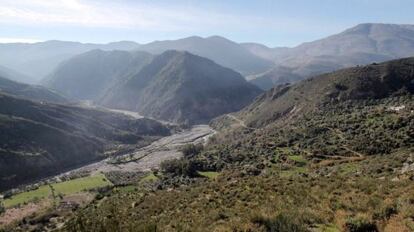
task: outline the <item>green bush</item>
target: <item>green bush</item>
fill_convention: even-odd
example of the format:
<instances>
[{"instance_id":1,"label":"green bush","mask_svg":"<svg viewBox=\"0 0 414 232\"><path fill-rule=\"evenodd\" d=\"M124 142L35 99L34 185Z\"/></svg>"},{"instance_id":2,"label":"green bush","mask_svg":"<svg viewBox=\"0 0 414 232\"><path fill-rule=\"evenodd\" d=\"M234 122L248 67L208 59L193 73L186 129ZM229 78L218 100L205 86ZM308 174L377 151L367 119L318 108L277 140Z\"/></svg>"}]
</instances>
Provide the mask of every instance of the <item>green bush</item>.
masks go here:
<instances>
[{"instance_id":1,"label":"green bush","mask_svg":"<svg viewBox=\"0 0 414 232\"><path fill-rule=\"evenodd\" d=\"M174 176L184 176L193 177L198 176L196 167L194 163L184 158L180 159L176 159L164 161L160 164L160 166L164 173L167 174Z\"/></svg>"}]
</instances>

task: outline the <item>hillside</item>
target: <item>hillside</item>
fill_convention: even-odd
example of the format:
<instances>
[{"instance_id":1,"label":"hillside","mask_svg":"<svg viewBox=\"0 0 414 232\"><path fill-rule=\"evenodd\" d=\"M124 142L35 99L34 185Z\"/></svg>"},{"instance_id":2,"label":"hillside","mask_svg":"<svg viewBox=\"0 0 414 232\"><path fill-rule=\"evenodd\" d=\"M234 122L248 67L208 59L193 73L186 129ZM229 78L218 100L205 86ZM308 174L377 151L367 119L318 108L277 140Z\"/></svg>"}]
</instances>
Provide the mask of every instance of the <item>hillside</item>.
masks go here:
<instances>
[{"instance_id":1,"label":"hillside","mask_svg":"<svg viewBox=\"0 0 414 232\"><path fill-rule=\"evenodd\" d=\"M139 146L145 145L157 137L169 134L169 130L159 123L148 119L135 119L119 114L96 110L43 103L37 103L1 94L0 96L0 191L20 184L57 173L63 170L105 158L104 153L111 150L115 144L135 144Z\"/></svg>"},{"instance_id":2,"label":"hillside","mask_svg":"<svg viewBox=\"0 0 414 232\"><path fill-rule=\"evenodd\" d=\"M29 83L36 83L49 74L63 61L77 55L94 49L111 50L132 50L138 48L139 44L127 41L123 41L105 44L93 44L53 40L51 41L40 42L31 44L21 43L8 43L0 44L0 65L16 70L29 77Z\"/></svg>"},{"instance_id":3,"label":"hillside","mask_svg":"<svg viewBox=\"0 0 414 232\"><path fill-rule=\"evenodd\" d=\"M282 85L274 88L257 98L257 100L239 113L240 117L249 125L256 126L263 126L280 118L285 117L290 114L302 114L330 102L350 100L378 99L406 93L412 94L414 90L413 82L414 58L407 58L379 64L374 64L362 67L357 67L345 69L311 78L293 85Z\"/></svg>"},{"instance_id":4,"label":"hillside","mask_svg":"<svg viewBox=\"0 0 414 232\"><path fill-rule=\"evenodd\" d=\"M173 50L186 51L212 60L218 64L232 69L239 72L244 75L248 75L260 73L265 71L271 67L272 62L255 55L241 45L222 37L215 36L204 38L195 36L176 40L162 41L157 41L140 46L139 50L150 52L154 54L159 54L168 50Z\"/></svg>"},{"instance_id":5,"label":"hillside","mask_svg":"<svg viewBox=\"0 0 414 232\"><path fill-rule=\"evenodd\" d=\"M107 192L107 197L75 213L61 231L73 231L86 230L109 231L121 228L126 231L295 231L303 232L314 231L320 232L333 231L412 231L414 224L413 182L414 178L413 152L414 136L414 88L413 84L414 57L369 66L346 69L312 78L293 85L280 86L265 93L252 104L237 114L222 116L211 124L220 131L204 146L191 146L183 150L184 157L161 165L161 173L153 172L157 179L149 188L148 183L132 184L127 189L136 188L132 191L120 187ZM110 214L116 210L119 214Z\"/></svg>"},{"instance_id":6,"label":"hillside","mask_svg":"<svg viewBox=\"0 0 414 232\"><path fill-rule=\"evenodd\" d=\"M151 63L144 67L136 74L132 76L125 82L113 88L101 99L100 103L109 107L136 111L144 115L160 119L174 122L191 124L205 122L221 114L236 111L240 109L252 101L261 91L256 87L246 82L241 75L229 69L216 64L212 61L186 52L172 51L167 51L154 58Z\"/></svg>"},{"instance_id":7,"label":"hillside","mask_svg":"<svg viewBox=\"0 0 414 232\"><path fill-rule=\"evenodd\" d=\"M17 97L24 98L37 101L41 101L57 103L68 103L68 99L67 99L59 94L52 91L44 87L40 86L31 85L15 82L11 80L4 78L0 76L0 93L3 93L16 96Z\"/></svg>"},{"instance_id":8,"label":"hillside","mask_svg":"<svg viewBox=\"0 0 414 232\"><path fill-rule=\"evenodd\" d=\"M266 74L262 76L256 76L257 79L251 81L252 83L264 81L261 79L269 79L275 85L280 84L280 78L288 78L293 75L299 75L303 79L312 76L336 70L342 68L358 65L363 65L375 62L380 62L393 59L408 57L414 55L414 25L382 24L368 24L361 24L337 34L315 41L304 43L296 47L282 50L283 51L267 49L267 52L274 53L274 60L277 66L284 66L291 69L290 73L283 72L275 72L270 76Z\"/></svg>"},{"instance_id":9,"label":"hillside","mask_svg":"<svg viewBox=\"0 0 414 232\"><path fill-rule=\"evenodd\" d=\"M0 76L14 81L23 83L32 84L31 78L16 71L5 67L4 66L0 66Z\"/></svg>"},{"instance_id":10,"label":"hillside","mask_svg":"<svg viewBox=\"0 0 414 232\"><path fill-rule=\"evenodd\" d=\"M152 56L145 52L110 51L97 50L94 50L78 55L62 63L47 77L43 80L43 84L48 87L56 90L75 99L86 100L95 100L101 97L106 91L119 82L121 82L130 75L134 74L140 70L145 65L150 62Z\"/></svg>"}]
</instances>

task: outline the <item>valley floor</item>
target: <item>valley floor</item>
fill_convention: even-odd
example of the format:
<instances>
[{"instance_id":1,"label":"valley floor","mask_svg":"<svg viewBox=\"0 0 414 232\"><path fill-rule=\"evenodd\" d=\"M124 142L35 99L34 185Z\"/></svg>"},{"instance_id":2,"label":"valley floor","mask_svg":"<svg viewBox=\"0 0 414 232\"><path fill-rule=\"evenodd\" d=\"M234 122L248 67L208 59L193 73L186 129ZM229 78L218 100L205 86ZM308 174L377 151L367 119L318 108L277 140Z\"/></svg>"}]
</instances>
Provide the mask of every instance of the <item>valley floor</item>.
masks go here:
<instances>
[{"instance_id":1,"label":"valley floor","mask_svg":"<svg viewBox=\"0 0 414 232\"><path fill-rule=\"evenodd\" d=\"M137 175L142 177L152 170L158 168L162 161L178 158L183 155L179 150L183 145L191 143L203 143L216 132L207 125L196 125L191 128L160 139L145 147L140 148L126 154L110 158L69 171L47 179L56 183L52 185L56 190L56 194L61 195L60 201L64 201L69 197L77 195L90 195L89 190L110 185L112 185L113 179L109 178L109 181L104 177L108 175L114 176L118 179L124 176L131 176ZM16 221L22 220L23 218L33 216L40 211L48 211L52 206L53 199L51 190L43 181L38 188L17 194L6 200L6 213L0 216L0 232L2 226L6 226ZM60 191L60 185L65 186L74 180L66 180L68 176L72 177L95 178L101 176L108 183L103 185L78 186L75 191ZM94 199L90 197L87 199L91 200ZM115 175L110 174L115 173Z\"/></svg>"}]
</instances>

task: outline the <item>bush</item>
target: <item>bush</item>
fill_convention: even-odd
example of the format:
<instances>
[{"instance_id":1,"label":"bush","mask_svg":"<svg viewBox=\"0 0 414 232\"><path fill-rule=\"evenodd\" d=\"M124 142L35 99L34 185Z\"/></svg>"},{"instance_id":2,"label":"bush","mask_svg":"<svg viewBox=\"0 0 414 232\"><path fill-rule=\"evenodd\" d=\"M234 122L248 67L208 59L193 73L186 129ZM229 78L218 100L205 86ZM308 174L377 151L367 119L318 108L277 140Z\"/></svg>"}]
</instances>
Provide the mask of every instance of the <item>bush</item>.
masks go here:
<instances>
[{"instance_id":1,"label":"bush","mask_svg":"<svg viewBox=\"0 0 414 232\"><path fill-rule=\"evenodd\" d=\"M6 210L2 201L0 201L0 214L1 216L4 212L5 213Z\"/></svg>"},{"instance_id":2,"label":"bush","mask_svg":"<svg viewBox=\"0 0 414 232\"><path fill-rule=\"evenodd\" d=\"M203 145L201 144L195 144L197 145L191 144L187 144L181 148L182 154L183 152L184 157L192 157L199 154L203 149Z\"/></svg>"},{"instance_id":3,"label":"bush","mask_svg":"<svg viewBox=\"0 0 414 232\"><path fill-rule=\"evenodd\" d=\"M280 213L282 214L280 214L274 218L268 218L261 216L256 216L251 219L252 223L258 224L265 227L267 232L304 232L308 231L306 225L303 221L299 220L299 217L293 216L295 215Z\"/></svg>"},{"instance_id":4,"label":"bush","mask_svg":"<svg viewBox=\"0 0 414 232\"><path fill-rule=\"evenodd\" d=\"M160 164L160 166L164 173L167 174L174 176L184 176L193 177L197 176L197 171L196 167L194 163L184 158L180 159L176 159L164 161Z\"/></svg>"},{"instance_id":5,"label":"bush","mask_svg":"<svg viewBox=\"0 0 414 232\"><path fill-rule=\"evenodd\" d=\"M345 225L346 229L346 231L351 232L377 232L378 230L378 229L374 222L372 222L364 218L352 218L348 220Z\"/></svg>"}]
</instances>

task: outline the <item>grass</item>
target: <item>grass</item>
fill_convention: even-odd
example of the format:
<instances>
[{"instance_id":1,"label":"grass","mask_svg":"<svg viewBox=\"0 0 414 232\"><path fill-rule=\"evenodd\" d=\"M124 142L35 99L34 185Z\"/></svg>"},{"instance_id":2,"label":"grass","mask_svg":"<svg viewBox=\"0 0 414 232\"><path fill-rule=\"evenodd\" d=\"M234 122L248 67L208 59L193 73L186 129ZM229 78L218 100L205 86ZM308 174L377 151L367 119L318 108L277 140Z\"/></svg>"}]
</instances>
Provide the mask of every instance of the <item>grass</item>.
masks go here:
<instances>
[{"instance_id":1,"label":"grass","mask_svg":"<svg viewBox=\"0 0 414 232\"><path fill-rule=\"evenodd\" d=\"M199 171L198 174L202 176L206 177L210 179L216 179L219 174L219 172L215 172L209 171L203 172Z\"/></svg>"},{"instance_id":2,"label":"grass","mask_svg":"<svg viewBox=\"0 0 414 232\"><path fill-rule=\"evenodd\" d=\"M292 155L287 157L289 158L289 159L298 163L304 165L308 162L307 161L303 156L299 155Z\"/></svg>"},{"instance_id":3,"label":"grass","mask_svg":"<svg viewBox=\"0 0 414 232\"><path fill-rule=\"evenodd\" d=\"M291 169L282 171L280 172L280 176L283 177L290 177L295 176L299 174L301 174L308 173L308 169L305 167L292 167Z\"/></svg>"},{"instance_id":4,"label":"grass","mask_svg":"<svg viewBox=\"0 0 414 232\"><path fill-rule=\"evenodd\" d=\"M146 182L150 182L157 181L159 178L152 173L149 174L141 179L140 182L141 183Z\"/></svg>"},{"instance_id":5,"label":"grass","mask_svg":"<svg viewBox=\"0 0 414 232\"><path fill-rule=\"evenodd\" d=\"M340 230L336 225L332 224L329 224L325 225L318 225L317 229L316 230L316 231L321 232L340 232Z\"/></svg>"},{"instance_id":6,"label":"grass","mask_svg":"<svg viewBox=\"0 0 414 232\"><path fill-rule=\"evenodd\" d=\"M116 190L117 192L126 193L132 192L136 192L137 190L137 186L133 185L127 185L129 186L117 187Z\"/></svg>"},{"instance_id":7,"label":"grass","mask_svg":"<svg viewBox=\"0 0 414 232\"><path fill-rule=\"evenodd\" d=\"M59 194L67 195L95 188L100 187L111 185L111 182L105 178L105 176L101 174L98 175L90 176L53 184L52 184L57 194L61 193ZM51 193L49 185L42 185L38 189L26 192L21 193L13 196L9 199L6 199L4 202L6 209L17 205L31 202L37 199L47 198Z\"/></svg>"}]
</instances>

